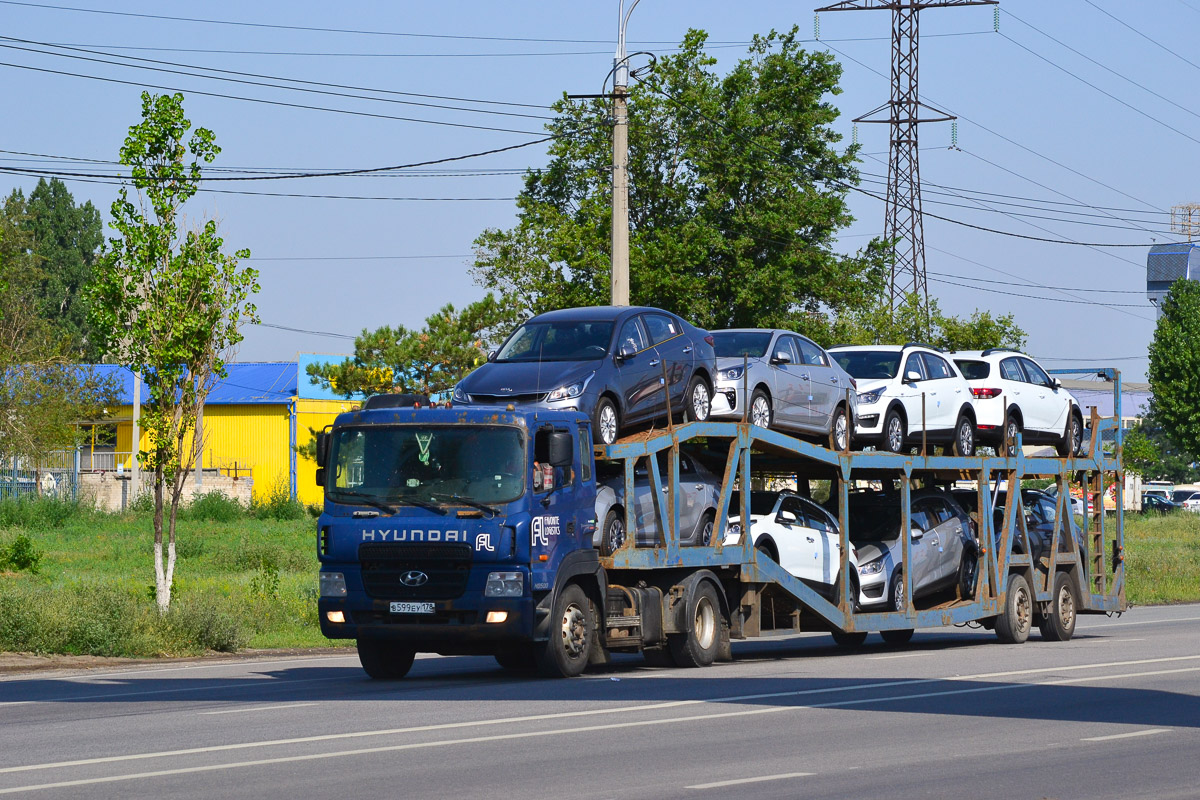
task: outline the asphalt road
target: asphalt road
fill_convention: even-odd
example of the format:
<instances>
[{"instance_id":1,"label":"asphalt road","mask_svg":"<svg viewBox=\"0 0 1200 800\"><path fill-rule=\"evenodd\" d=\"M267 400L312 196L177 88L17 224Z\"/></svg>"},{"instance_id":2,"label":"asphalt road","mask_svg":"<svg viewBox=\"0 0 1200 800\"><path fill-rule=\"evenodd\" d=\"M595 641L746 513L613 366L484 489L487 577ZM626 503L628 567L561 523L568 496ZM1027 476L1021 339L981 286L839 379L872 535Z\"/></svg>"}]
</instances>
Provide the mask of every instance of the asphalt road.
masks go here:
<instances>
[{"instance_id":1,"label":"asphalt road","mask_svg":"<svg viewBox=\"0 0 1200 800\"><path fill-rule=\"evenodd\" d=\"M910 645L892 649L873 637L857 652L839 651L825 634L735 642L735 662L700 670L650 670L634 657L619 659L613 669L566 682L510 677L487 658L419 658L409 678L395 683L371 682L352 656L336 655L16 676L0 681L0 793L49 798L376 798L533 799L722 797L905 798L1200 798L1200 605L1137 609L1121 618L1083 617L1073 641L1000 645L991 633L965 629L920 631Z\"/></svg>"}]
</instances>

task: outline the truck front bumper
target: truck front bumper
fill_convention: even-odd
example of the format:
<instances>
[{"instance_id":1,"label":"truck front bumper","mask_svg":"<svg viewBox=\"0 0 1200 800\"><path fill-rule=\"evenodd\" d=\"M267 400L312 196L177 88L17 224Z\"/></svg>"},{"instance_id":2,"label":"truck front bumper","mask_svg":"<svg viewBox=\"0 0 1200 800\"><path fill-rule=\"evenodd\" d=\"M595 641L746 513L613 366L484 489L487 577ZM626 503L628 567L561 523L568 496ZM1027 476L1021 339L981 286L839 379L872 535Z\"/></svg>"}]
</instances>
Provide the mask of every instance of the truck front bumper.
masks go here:
<instances>
[{"instance_id":1,"label":"truck front bumper","mask_svg":"<svg viewBox=\"0 0 1200 800\"><path fill-rule=\"evenodd\" d=\"M534 608L532 598L474 598L477 602L468 605L463 598L449 601L435 601L432 614L392 614L387 601L361 597L320 598L317 604L322 634L331 639L377 638L404 643L417 651L447 654L492 654L499 645L533 640ZM341 612L345 622L331 622L329 612ZM490 612L493 619L503 616L503 621L487 622Z\"/></svg>"}]
</instances>

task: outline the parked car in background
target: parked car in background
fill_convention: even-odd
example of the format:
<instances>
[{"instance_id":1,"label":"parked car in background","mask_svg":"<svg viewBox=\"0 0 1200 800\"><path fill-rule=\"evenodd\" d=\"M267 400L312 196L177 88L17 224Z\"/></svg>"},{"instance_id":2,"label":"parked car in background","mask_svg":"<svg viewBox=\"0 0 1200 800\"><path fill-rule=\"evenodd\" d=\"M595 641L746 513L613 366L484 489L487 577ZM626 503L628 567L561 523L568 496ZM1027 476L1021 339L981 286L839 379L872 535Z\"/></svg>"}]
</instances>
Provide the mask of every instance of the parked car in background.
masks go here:
<instances>
[{"instance_id":1,"label":"parked car in background","mask_svg":"<svg viewBox=\"0 0 1200 800\"><path fill-rule=\"evenodd\" d=\"M982 351L960 351L952 354L953 359L971 387L980 443L1000 449L1005 439L1011 440L1020 432L1024 444L1054 444L1061 457L1082 455L1084 425L1082 411L1076 398L1029 356L1008 348L993 348Z\"/></svg>"},{"instance_id":2,"label":"parked car in background","mask_svg":"<svg viewBox=\"0 0 1200 800\"><path fill-rule=\"evenodd\" d=\"M1173 513L1184 508L1182 504L1175 503L1161 494L1155 493L1148 493L1143 495L1142 500L1142 512L1161 514Z\"/></svg>"},{"instance_id":3,"label":"parked car in background","mask_svg":"<svg viewBox=\"0 0 1200 800\"><path fill-rule=\"evenodd\" d=\"M840 528L833 516L818 504L791 491L774 492L754 491L751 495L751 515L748 524L743 524L739 494L735 492L724 542L727 547L741 544L743 531L748 530L755 549L813 588L830 598L835 598L841 563ZM848 557L851 569L857 570L857 560L853 550ZM851 597L858 596L857 582L852 573Z\"/></svg>"},{"instance_id":4,"label":"parked car in background","mask_svg":"<svg viewBox=\"0 0 1200 800\"><path fill-rule=\"evenodd\" d=\"M935 489L915 490L911 496L910 562L914 598L920 598L959 585L962 596L973 594L978 565L978 547L973 525L967 513L949 493ZM902 563L903 547L899 494L891 491L862 491L851 493L849 500L850 539L857 553L861 605L865 608L882 607L892 611L906 608ZM836 499L825 505L831 513L836 513Z\"/></svg>"},{"instance_id":5,"label":"parked car in background","mask_svg":"<svg viewBox=\"0 0 1200 800\"><path fill-rule=\"evenodd\" d=\"M458 383L453 390L454 406L505 406L509 403L558 410L578 410L592 417L594 440L610 445L630 425L664 419L668 411L663 389L664 378L669 386L671 411L683 413L687 418L702 421L709 416L716 365L711 335L668 312L655 308L610 306L564 309L536 315L515 330L489 360Z\"/></svg>"},{"instance_id":6,"label":"parked car in background","mask_svg":"<svg viewBox=\"0 0 1200 800\"><path fill-rule=\"evenodd\" d=\"M1186 504L1186 501L1200 495L1200 491L1193 488L1187 489L1178 489L1173 492L1171 496L1172 502L1182 505Z\"/></svg>"},{"instance_id":7,"label":"parked car in background","mask_svg":"<svg viewBox=\"0 0 1200 800\"><path fill-rule=\"evenodd\" d=\"M874 445L883 450L899 453L921 444L922 430L929 444L946 444L958 455L974 455L976 419L969 386L953 363L936 349L913 342L902 346L842 346L831 348L828 352L857 382L858 419L855 434L857 442Z\"/></svg>"},{"instance_id":8,"label":"parked car in background","mask_svg":"<svg viewBox=\"0 0 1200 800\"><path fill-rule=\"evenodd\" d=\"M1196 492L1183 500L1182 505L1186 510L1194 512L1200 512L1200 492Z\"/></svg>"},{"instance_id":9,"label":"parked car in background","mask_svg":"<svg viewBox=\"0 0 1200 800\"><path fill-rule=\"evenodd\" d=\"M1055 495L1029 488L1021 488L1021 497L1033 560L1049 556L1049 549L1056 525L1057 515L1057 499ZM1001 490L993 493L992 513L994 540L998 544L1001 538L1004 512L1007 502L1007 490ZM977 512L979 495L976 489L955 489L952 494L962 507L971 513ZM1083 532L1075 523L1073 516L1068 523L1079 553L1086 555L1086 542ZM1060 533L1059 552L1070 552L1070 546ZM1014 542L1014 552L1021 553L1026 552L1019 536Z\"/></svg>"},{"instance_id":10,"label":"parked car in background","mask_svg":"<svg viewBox=\"0 0 1200 800\"><path fill-rule=\"evenodd\" d=\"M729 329L713 332L717 371L711 416L715 419L741 419L748 408L748 420L758 427L783 429L809 437L815 437L835 450L848 448L857 407L856 385L853 377L834 361L824 349L806 337L789 331L776 329Z\"/></svg>"},{"instance_id":11,"label":"parked car in background","mask_svg":"<svg viewBox=\"0 0 1200 800\"><path fill-rule=\"evenodd\" d=\"M680 453L680 544L695 545L711 543L722 477L710 472L686 453ZM597 529L592 542L605 556L613 552L626 540L624 473L615 469L610 462L599 462L596 506ZM635 517L639 534L637 542L639 546L653 545L659 540L661 529L655 512L651 482L644 461L640 461L634 472ZM668 497L666 486L669 482L667 454L660 452L658 456L659 475L664 484L660 495L664 508Z\"/></svg>"}]
</instances>

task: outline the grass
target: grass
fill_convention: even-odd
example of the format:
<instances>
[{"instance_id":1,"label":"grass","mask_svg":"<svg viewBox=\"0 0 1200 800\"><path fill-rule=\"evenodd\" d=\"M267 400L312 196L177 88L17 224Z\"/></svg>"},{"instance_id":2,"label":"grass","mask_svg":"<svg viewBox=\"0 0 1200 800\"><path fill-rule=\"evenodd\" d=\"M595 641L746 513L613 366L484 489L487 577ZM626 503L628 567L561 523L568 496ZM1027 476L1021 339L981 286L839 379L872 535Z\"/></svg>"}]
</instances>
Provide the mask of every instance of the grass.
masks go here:
<instances>
[{"instance_id":1,"label":"grass","mask_svg":"<svg viewBox=\"0 0 1200 800\"><path fill-rule=\"evenodd\" d=\"M177 564L171 613L159 616L153 601L152 515L143 510L121 515L98 512L82 504L53 500L0 501L0 651L119 656L191 655L213 650L229 652L243 648L316 647L342 645L322 637L316 619L317 579L313 519L302 507L276 495L248 509L218 495L206 495L181 512L177 530ZM1168 516L1126 516L1127 597L1133 605L1200 601L1200 514L1178 513Z\"/></svg>"}]
</instances>

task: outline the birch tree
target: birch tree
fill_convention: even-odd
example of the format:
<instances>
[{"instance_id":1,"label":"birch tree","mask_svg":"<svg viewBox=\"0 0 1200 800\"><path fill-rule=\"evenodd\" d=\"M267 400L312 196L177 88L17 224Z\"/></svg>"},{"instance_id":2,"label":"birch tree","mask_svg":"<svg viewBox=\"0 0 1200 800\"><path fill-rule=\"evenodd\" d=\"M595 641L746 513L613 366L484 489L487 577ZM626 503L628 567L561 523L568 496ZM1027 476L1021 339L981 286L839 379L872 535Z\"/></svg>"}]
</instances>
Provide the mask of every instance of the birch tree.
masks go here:
<instances>
[{"instance_id":1,"label":"birch tree","mask_svg":"<svg viewBox=\"0 0 1200 800\"><path fill-rule=\"evenodd\" d=\"M238 327L259 321L250 297L259 290L257 271L239 267L238 260L250 257L246 248L226 255L215 219L190 227L181 218L181 208L197 191L202 178L201 163L211 163L220 151L212 130L192 127L183 110L183 96L142 94L142 121L131 127L120 153L120 162L131 169L130 185L123 186L111 207L112 227L116 232L98 263L90 300L92 324L104 337L104 349L120 363L142 376L147 396L140 421L149 442L136 456L145 472L153 475L155 588L160 613L169 609L176 557L176 518L184 485L199 444L194 437L197 413L216 379L226 376L225 360L243 337Z\"/></svg>"}]
</instances>

